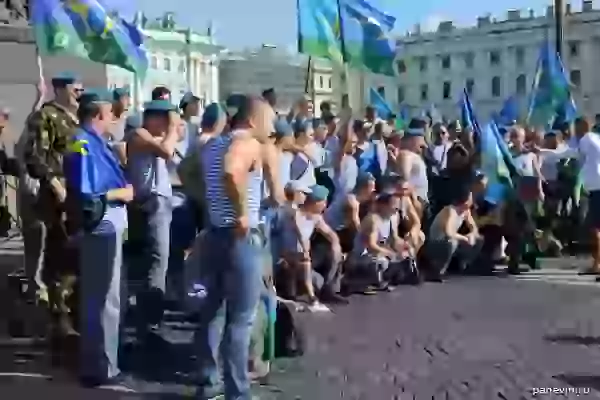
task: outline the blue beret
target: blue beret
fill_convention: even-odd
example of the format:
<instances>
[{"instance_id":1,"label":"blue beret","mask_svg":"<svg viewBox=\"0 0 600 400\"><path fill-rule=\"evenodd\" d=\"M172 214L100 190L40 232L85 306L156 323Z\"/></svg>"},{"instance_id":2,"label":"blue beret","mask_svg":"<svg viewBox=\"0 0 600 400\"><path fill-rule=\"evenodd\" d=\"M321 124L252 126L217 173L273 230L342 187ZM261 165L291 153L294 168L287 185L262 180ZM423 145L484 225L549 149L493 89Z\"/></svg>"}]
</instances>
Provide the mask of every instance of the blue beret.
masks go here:
<instances>
[{"instance_id":1,"label":"blue beret","mask_svg":"<svg viewBox=\"0 0 600 400\"><path fill-rule=\"evenodd\" d=\"M223 110L220 104L216 103L210 103L205 109L202 116L201 123L201 127L213 127L224 114ZM183 98L182 101L183 103Z\"/></svg>"},{"instance_id":2,"label":"blue beret","mask_svg":"<svg viewBox=\"0 0 600 400\"><path fill-rule=\"evenodd\" d=\"M121 98L126 96L130 96L130 92L128 88L124 87L120 88L117 88L113 90L113 100L116 101L120 100Z\"/></svg>"},{"instance_id":3,"label":"blue beret","mask_svg":"<svg viewBox=\"0 0 600 400\"><path fill-rule=\"evenodd\" d=\"M146 103L144 109L144 111L166 112L176 111L179 109L169 101L167 100L153 100L151 101Z\"/></svg>"},{"instance_id":4,"label":"blue beret","mask_svg":"<svg viewBox=\"0 0 600 400\"><path fill-rule=\"evenodd\" d=\"M80 82L80 78L74 73L69 71L64 71L54 76L51 81L53 86L71 84L75 82Z\"/></svg>"},{"instance_id":5,"label":"blue beret","mask_svg":"<svg viewBox=\"0 0 600 400\"><path fill-rule=\"evenodd\" d=\"M182 97L179 104L179 107L182 108L191 103L196 102L200 100L200 98L196 96L190 91L187 91Z\"/></svg>"},{"instance_id":6,"label":"blue beret","mask_svg":"<svg viewBox=\"0 0 600 400\"><path fill-rule=\"evenodd\" d=\"M315 202L326 201L328 197L329 193L329 190L324 186L319 185L315 185L310 188L311 192L307 194L307 200L310 201Z\"/></svg>"},{"instance_id":7,"label":"blue beret","mask_svg":"<svg viewBox=\"0 0 600 400\"><path fill-rule=\"evenodd\" d=\"M283 118L279 118L275 121L274 126L275 134L279 137L289 137L293 135L293 131L291 125Z\"/></svg>"},{"instance_id":8,"label":"blue beret","mask_svg":"<svg viewBox=\"0 0 600 400\"><path fill-rule=\"evenodd\" d=\"M86 89L81 95L79 99L80 105L84 105L92 103L111 103L113 99L112 93L105 89Z\"/></svg>"}]
</instances>

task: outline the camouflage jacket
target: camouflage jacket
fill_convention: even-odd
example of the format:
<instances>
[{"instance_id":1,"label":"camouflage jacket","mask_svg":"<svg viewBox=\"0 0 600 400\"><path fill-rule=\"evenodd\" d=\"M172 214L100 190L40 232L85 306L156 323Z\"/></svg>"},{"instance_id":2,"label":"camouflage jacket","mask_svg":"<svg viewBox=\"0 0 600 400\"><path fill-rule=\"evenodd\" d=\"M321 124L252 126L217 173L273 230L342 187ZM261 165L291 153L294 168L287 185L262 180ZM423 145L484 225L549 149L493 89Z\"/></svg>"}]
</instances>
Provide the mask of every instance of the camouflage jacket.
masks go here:
<instances>
[{"instance_id":1,"label":"camouflage jacket","mask_svg":"<svg viewBox=\"0 0 600 400\"><path fill-rule=\"evenodd\" d=\"M28 173L32 178L39 179L42 184L56 177L62 180L63 174L62 166L63 160L63 155L66 150L70 139L74 134L78 126L77 117L69 111L54 102L50 102L45 104L37 111L30 115L27 121L27 132L28 138L23 154Z\"/></svg>"}]
</instances>

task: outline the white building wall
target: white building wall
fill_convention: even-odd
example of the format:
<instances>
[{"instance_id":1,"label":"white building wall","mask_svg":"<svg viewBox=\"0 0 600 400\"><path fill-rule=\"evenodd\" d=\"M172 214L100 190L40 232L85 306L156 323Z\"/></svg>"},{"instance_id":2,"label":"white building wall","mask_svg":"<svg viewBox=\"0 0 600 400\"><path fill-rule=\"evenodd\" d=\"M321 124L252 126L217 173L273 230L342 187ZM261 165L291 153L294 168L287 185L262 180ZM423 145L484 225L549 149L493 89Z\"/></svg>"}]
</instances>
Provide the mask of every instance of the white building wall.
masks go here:
<instances>
[{"instance_id":1,"label":"white building wall","mask_svg":"<svg viewBox=\"0 0 600 400\"><path fill-rule=\"evenodd\" d=\"M150 92L157 86L167 86L172 92L173 102L178 103L183 94L190 90L200 98L202 106L210 103L219 101L219 92L213 89L215 80L218 82L219 69L215 62L216 58L215 54L222 50L222 47L215 45L211 38L185 31L153 29L145 29L144 32L147 37L146 44L149 54L150 67L139 91L135 94L134 87L134 74L121 68L111 66L107 67L107 78L109 87L130 87L134 96L139 95L139 99L134 99L134 103L141 104L150 100ZM188 66L192 68L188 74L187 70Z\"/></svg>"},{"instance_id":2,"label":"white building wall","mask_svg":"<svg viewBox=\"0 0 600 400\"><path fill-rule=\"evenodd\" d=\"M398 61L402 61L406 67L405 71L399 70L395 78L368 75L365 79L365 88L385 86L386 98L391 105L398 108L401 103L409 106L415 114L433 104L447 117L457 117L459 111L457 105L468 80L475 82L471 98L481 119L486 119L494 112L499 111L505 99L515 95L519 101L522 116L525 117L541 43L548 38L554 43L554 28L553 9L547 9L545 15L537 16L530 12L509 11L505 20L495 20L488 16L478 19L478 26L466 28L454 28L451 22L442 22L436 32L422 33L418 30L398 39ZM586 6L587 10L581 5L573 5L565 18L564 45L563 59L568 73L579 71L581 83L574 82L573 92L579 109L586 114L600 113L600 77L596 70L600 60L600 11ZM525 92L517 92L517 79L521 75L526 75ZM492 91L492 80L495 76L500 79L500 91L496 96ZM443 97L444 81L451 84L450 98ZM428 99L421 99L421 85L428 85ZM493 65L490 60L492 51L499 55L499 64ZM443 57L450 57L450 68L442 68ZM422 57L427 60L427 71L421 71L420 63ZM473 55L473 64L469 67L467 59ZM404 99L398 97L398 90L403 91Z\"/></svg>"},{"instance_id":3,"label":"white building wall","mask_svg":"<svg viewBox=\"0 0 600 400\"><path fill-rule=\"evenodd\" d=\"M311 71L307 87L308 65L308 58L291 54L283 50L264 45L261 49L225 54L221 57L219 65L219 81L218 88L220 97L224 99L232 94L241 93L260 95L265 89L274 88L278 99L278 108L282 111L288 111L300 97L305 96L312 98L318 115L319 104L324 101L334 102L335 82L331 66L327 61L314 59L310 71Z\"/></svg>"}]
</instances>

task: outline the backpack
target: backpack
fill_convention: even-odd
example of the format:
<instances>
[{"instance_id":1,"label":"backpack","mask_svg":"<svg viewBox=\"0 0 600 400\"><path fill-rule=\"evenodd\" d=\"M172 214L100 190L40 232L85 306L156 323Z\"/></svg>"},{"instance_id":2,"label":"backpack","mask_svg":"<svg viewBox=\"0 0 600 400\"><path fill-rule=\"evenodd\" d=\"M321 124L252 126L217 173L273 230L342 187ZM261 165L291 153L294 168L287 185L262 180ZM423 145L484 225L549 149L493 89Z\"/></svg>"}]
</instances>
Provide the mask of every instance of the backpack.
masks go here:
<instances>
[{"instance_id":1,"label":"backpack","mask_svg":"<svg viewBox=\"0 0 600 400\"><path fill-rule=\"evenodd\" d=\"M416 260L412 256L391 265L386 272L384 278L389 281L390 284L395 286L400 285L418 285L422 283L422 279L421 274L417 266Z\"/></svg>"},{"instance_id":2,"label":"backpack","mask_svg":"<svg viewBox=\"0 0 600 400\"><path fill-rule=\"evenodd\" d=\"M303 355L305 350L305 333L298 321L297 312L294 307L293 303L283 301L278 298L277 305L277 312L275 326L275 357L298 357Z\"/></svg>"}]
</instances>

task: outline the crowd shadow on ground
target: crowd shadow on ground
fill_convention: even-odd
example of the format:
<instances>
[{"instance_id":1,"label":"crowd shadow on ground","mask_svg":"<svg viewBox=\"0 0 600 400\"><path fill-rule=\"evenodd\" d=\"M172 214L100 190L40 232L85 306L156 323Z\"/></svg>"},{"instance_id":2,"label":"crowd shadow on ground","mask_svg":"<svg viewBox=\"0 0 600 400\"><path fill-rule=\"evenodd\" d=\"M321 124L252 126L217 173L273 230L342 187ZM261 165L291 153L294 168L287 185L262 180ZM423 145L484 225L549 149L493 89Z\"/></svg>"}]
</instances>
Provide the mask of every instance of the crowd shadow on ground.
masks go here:
<instances>
[{"instance_id":1,"label":"crowd shadow on ground","mask_svg":"<svg viewBox=\"0 0 600 400\"><path fill-rule=\"evenodd\" d=\"M554 378L568 385L581 390L590 390L600 391L600 375L586 375L571 373L561 373L563 374L554 375ZM600 337L596 336L585 336L570 334L561 334L557 335L546 335L543 340L553 343L568 345L586 346L596 346L600 345Z\"/></svg>"}]
</instances>

